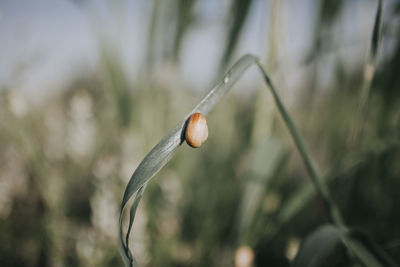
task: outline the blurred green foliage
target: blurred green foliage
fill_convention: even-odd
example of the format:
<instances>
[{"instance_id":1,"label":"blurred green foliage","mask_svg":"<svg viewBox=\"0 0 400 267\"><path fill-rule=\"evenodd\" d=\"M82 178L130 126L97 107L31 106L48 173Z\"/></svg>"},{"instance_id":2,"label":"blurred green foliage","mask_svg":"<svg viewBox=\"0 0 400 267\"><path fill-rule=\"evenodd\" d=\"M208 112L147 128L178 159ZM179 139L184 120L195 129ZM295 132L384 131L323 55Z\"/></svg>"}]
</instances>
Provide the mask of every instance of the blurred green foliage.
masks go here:
<instances>
[{"instance_id":1,"label":"blurred green foliage","mask_svg":"<svg viewBox=\"0 0 400 267\"><path fill-rule=\"evenodd\" d=\"M65 90L51 95L41 105L33 105L23 93L13 88L5 88L0 93L0 266L122 266L117 246L118 214L123 190L132 172L152 146L193 106L200 97L182 86L166 83L151 74L157 61L154 55L149 55L149 74L135 84L130 81L112 47L103 48L102 63L97 74L75 78ZM311 185L301 161L282 122L275 112L264 108L270 104L269 94L255 93L247 97L230 94L209 117L210 138L202 148L195 151L184 146L148 186L134 224L132 246L137 259L145 266L231 266L238 246L247 245L253 249L255 256L254 266L289 266L301 240L319 226L330 221L321 199ZM322 95L310 88L316 84L309 80L310 86L298 86L300 99L288 107L322 170L347 224L369 234L396 262L400 262L400 214L398 210L400 183L400 84L397 71L400 67L400 44L397 40L392 57L381 63L374 80L362 134L357 145L348 142L348 135L353 125L362 77L362 66L352 72L344 72L342 62L337 63L337 78ZM175 66L185 33L195 20L192 14L196 1L176 1L177 27L169 53L161 59L172 64L165 66L165 73ZM230 60L253 1L233 1L228 25L227 44L222 61L225 65ZM324 35L320 35L321 28L333 25L343 5L343 1L321 1L318 18L321 22L315 33L316 47ZM355 266L344 248L339 246L332 250L324 266ZM324 52L318 49L312 51L313 59L321 56ZM154 10L158 9L161 1L155 1ZM319 101L308 101L310 94ZM282 92L282 98L288 97L288 92Z\"/></svg>"}]
</instances>

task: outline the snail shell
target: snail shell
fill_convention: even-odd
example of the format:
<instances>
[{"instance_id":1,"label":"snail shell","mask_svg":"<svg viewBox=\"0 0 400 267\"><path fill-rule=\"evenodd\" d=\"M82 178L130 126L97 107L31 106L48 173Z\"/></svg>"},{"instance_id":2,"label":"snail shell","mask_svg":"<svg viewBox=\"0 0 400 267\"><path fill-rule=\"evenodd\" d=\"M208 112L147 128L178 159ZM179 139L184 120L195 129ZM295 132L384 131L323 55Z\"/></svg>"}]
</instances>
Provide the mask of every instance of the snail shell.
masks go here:
<instances>
[{"instance_id":1,"label":"snail shell","mask_svg":"<svg viewBox=\"0 0 400 267\"><path fill-rule=\"evenodd\" d=\"M185 137L187 144L194 148L198 148L199 147L205 142L208 137L208 129L206 120L205 116L200 113L195 113L190 116L190 117L187 124L185 135Z\"/></svg>"}]
</instances>

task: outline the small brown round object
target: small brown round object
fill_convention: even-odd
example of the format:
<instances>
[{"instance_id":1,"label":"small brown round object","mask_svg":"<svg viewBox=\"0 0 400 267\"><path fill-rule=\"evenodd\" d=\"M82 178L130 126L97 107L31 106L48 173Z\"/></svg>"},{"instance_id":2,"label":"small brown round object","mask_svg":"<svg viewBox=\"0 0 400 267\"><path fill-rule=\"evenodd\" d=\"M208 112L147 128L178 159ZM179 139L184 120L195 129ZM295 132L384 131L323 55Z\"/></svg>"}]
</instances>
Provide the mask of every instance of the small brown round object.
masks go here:
<instances>
[{"instance_id":1,"label":"small brown round object","mask_svg":"<svg viewBox=\"0 0 400 267\"><path fill-rule=\"evenodd\" d=\"M205 116L200 113L195 113L190 116L190 117L187 124L185 135L185 137L187 144L194 148L198 148L199 147L205 142L208 137L208 129L206 120Z\"/></svg>"}]
</instances>

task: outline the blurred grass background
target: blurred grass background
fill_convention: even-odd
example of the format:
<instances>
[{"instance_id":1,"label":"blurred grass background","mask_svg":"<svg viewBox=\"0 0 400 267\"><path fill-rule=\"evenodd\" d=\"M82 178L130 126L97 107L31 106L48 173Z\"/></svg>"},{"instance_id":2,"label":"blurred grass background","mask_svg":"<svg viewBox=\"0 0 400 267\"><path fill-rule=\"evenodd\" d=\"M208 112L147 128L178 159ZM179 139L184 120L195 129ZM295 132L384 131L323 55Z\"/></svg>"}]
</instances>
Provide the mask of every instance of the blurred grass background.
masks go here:
<instances>
[{"instance_id":1,"label":"blurred grass background","mask_svg":"<svg viewBox=\"0 0 400 267\"><path fill-rule=\"evenodd\" d=\"M31 81L28 90L24 89L24 77L35 70L38 61L45 60L46 50L22 57L14 66L6 61L0 62L5 77L0 94L0 266L122 266L117 246L118 212L124 188L136 166L161 137L183 117L219 79L228 66L244 52L253 52L262 58L321 170L344 217L346 224L366 232L396 260L400 263L400 215L398 211L400 183L400 95L399 1L385 1L382 32L377 69L360 138L354 142L349 137L355 119L377 1L302 1L303 11L294 16L296 5L291 0L282 1L230 0L216 4L212 1L181 0L153 1L146 8L147 23L142 35L130 36L131 44L143 42L145 48L137 52L142 58L134 73L127 63L130 57L120 52L129 23L120 16L132 7L127 1L102 1L103 11L98 11L98 1L64 1L84 15L96 41L98 59L91 70L77 65L57 87L43 88ZM304 237L329 219L321 198L317 196L287 131L261 78L250 72L208 117L209 140L196 151L184 145L171 162L149 183L134 224L132 246L135 256L145 266L232 266L238 247L248 245L254 254L253 266L289 266ZM194 56L189 53L196 40L193 35L200 28L217 29L219 53L206 46ZM353 266L344 249L334 249L326 266ZM10 17L6 10L11 1L0 2L0 33L14 30L2 28ZM304 38L308 39L307 46L299 56L288 51ZM195 69L188 76L186 67L204 63L201 57L214 64ZM43 10L43 18L52 24L51 8ZM308 35L289 35L287 28L292 28ZM3 34L3 54L10 50ZM14 54L23 53L20 45L11 50ZM250 34L255 24L257 28L256 38ZM139 14L143 4L133 5ZM132 44L126 51L138 49ZM101 12L112 18L105 20ZM210 74L201 76L201 69Z\"/></svg>"}]
</instances>

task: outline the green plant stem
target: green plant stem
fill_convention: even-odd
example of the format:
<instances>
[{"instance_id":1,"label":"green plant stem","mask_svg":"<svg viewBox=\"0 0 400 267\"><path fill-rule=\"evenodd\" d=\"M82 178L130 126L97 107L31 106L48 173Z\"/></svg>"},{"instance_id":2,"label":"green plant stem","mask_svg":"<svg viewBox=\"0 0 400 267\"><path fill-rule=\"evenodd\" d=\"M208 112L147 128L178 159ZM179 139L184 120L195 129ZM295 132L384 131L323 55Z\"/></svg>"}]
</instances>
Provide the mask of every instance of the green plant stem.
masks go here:
<instances>
[{"instance_id":1,"label":"green plant stem","mask_svg":"<svg viewBox=\"0 0 400 267\"><path fill-rule=\"evenodd\" d=\"M376 13L374 27L372 32L371 45L370 50L367 61L364 67L363 77L363 81L361 89L360 97L357 109L356 114L355 120L349 136L350 144L354 145L358 144L361 138L362 130L366 116L367 109L368 105L368 101L371 89L372 82L375 75L376 69L376 59L379 45L380 37L380 32L383 0L379 0Z\"/></svg>"},{"instance_id":2,"label":"green plant stem","mask_svg":"<svg viewBox=\"0 0 400 267\"><path fill-rule=\"evenodd\" d=\"M262 73L266 83L270 89L278 109L284 121L290 132L296 146L302 157L304 163L312 181L314 185L317 190L321 195L330 213L332 219L334 223L340 227L344 227L344 223L342 217L329 192L325 184L320 177L320 176L300 135L297 130L297 129L292 120L281 101L279 96L273 84L260 62L257 59L257 65Z\"/></svg>"}]
</instances>

